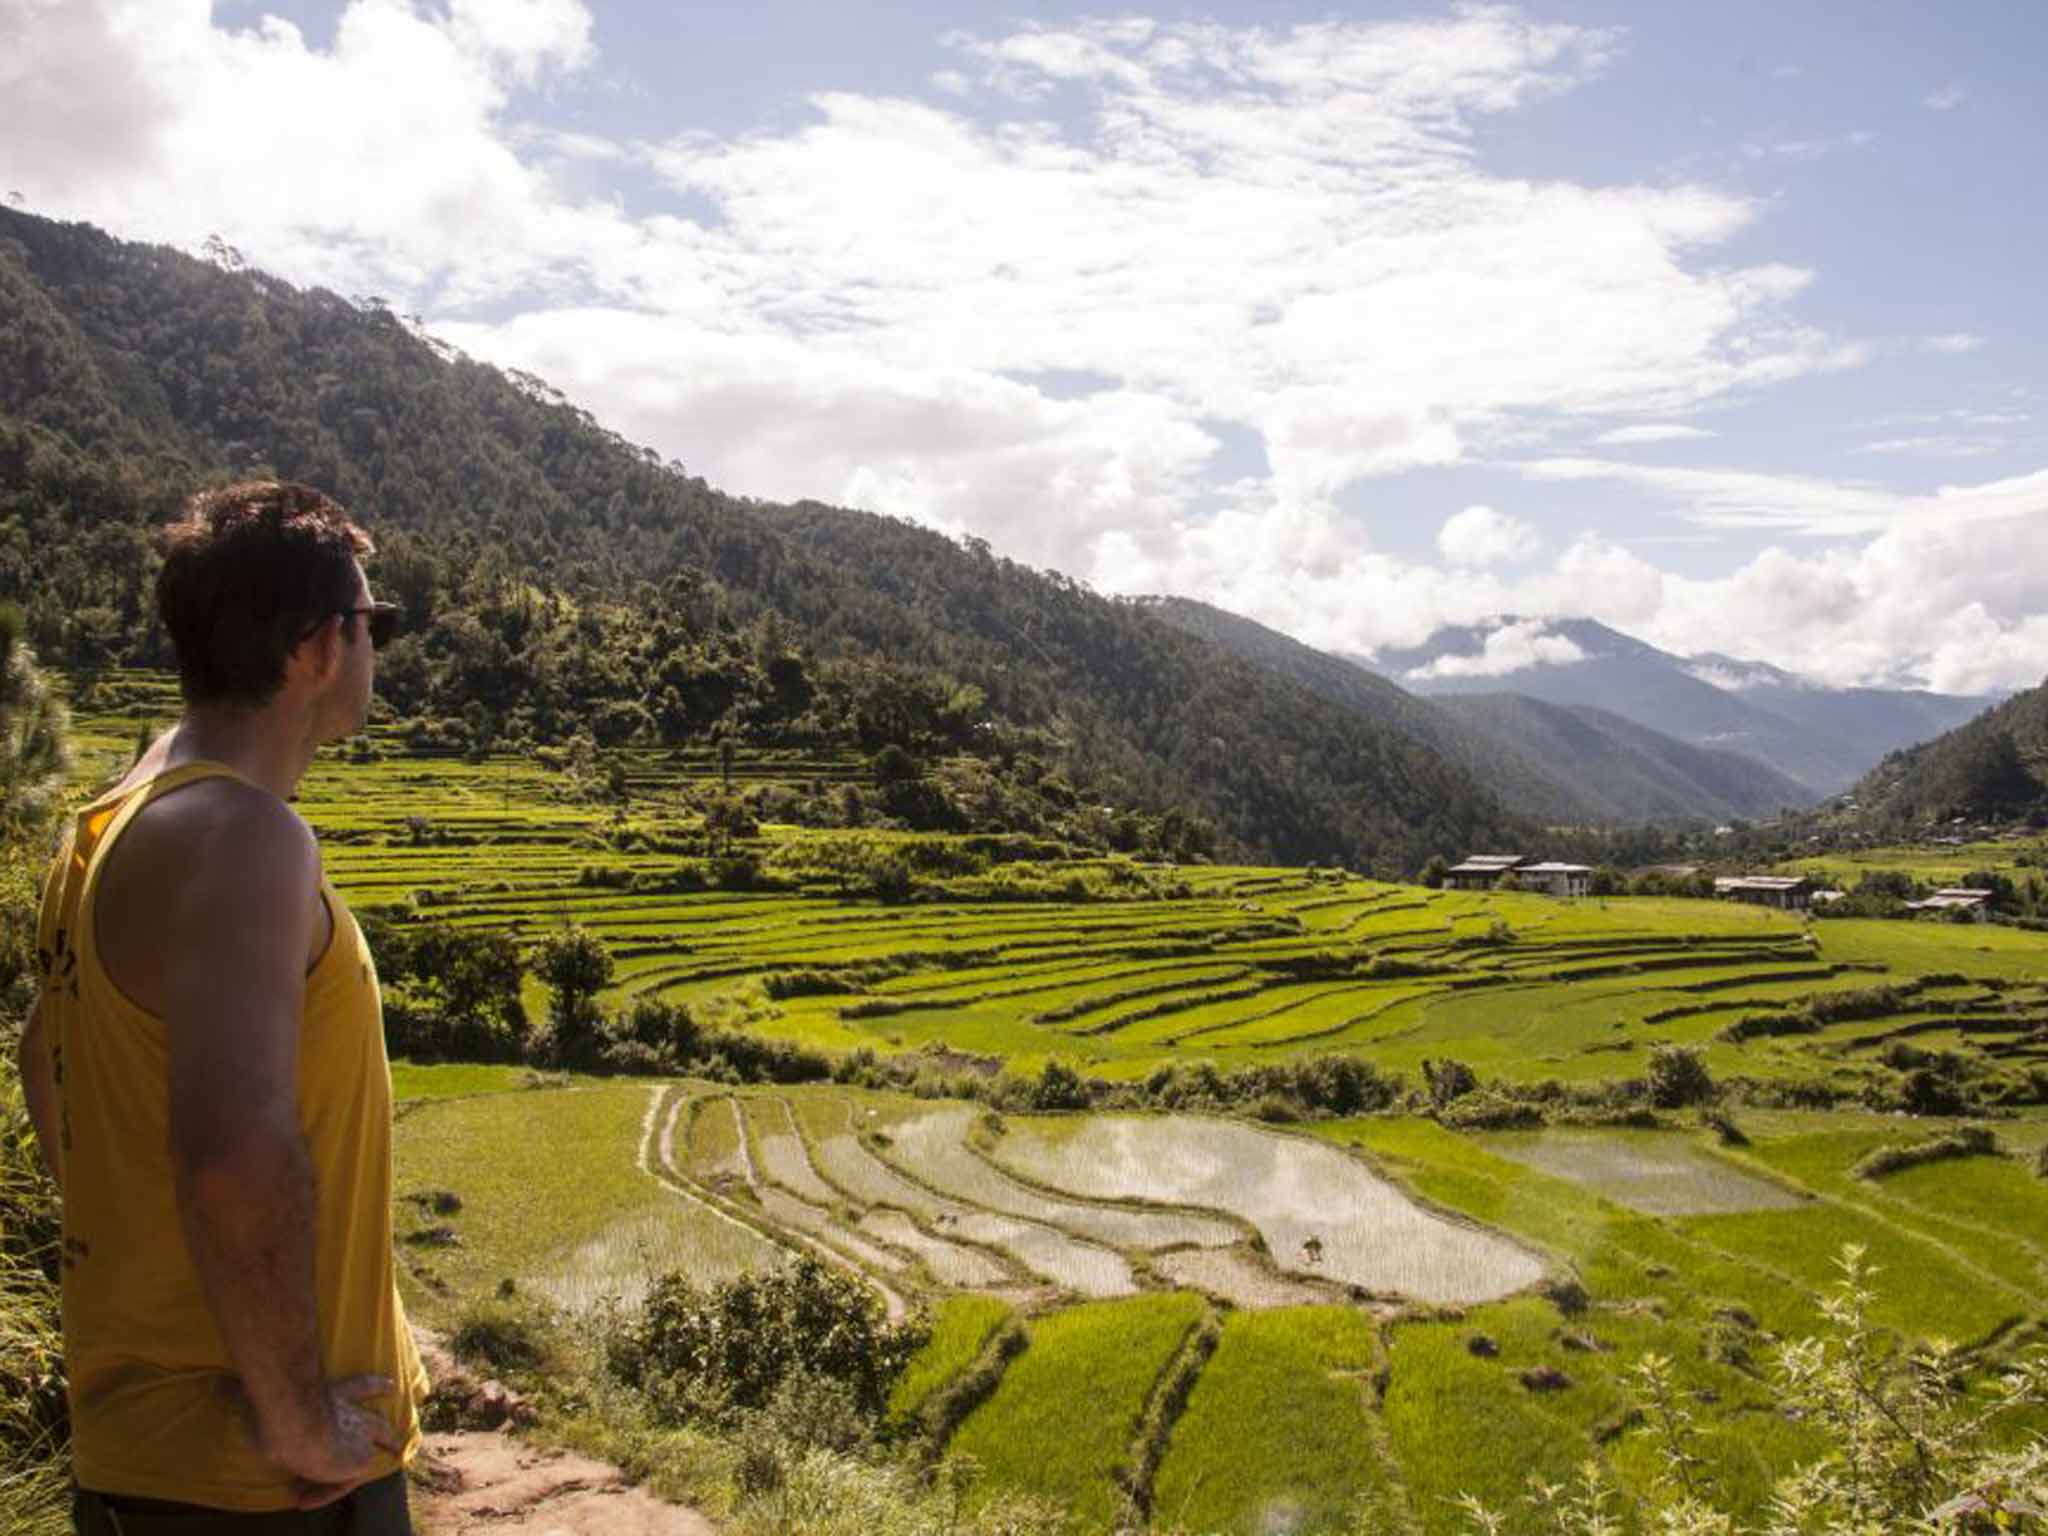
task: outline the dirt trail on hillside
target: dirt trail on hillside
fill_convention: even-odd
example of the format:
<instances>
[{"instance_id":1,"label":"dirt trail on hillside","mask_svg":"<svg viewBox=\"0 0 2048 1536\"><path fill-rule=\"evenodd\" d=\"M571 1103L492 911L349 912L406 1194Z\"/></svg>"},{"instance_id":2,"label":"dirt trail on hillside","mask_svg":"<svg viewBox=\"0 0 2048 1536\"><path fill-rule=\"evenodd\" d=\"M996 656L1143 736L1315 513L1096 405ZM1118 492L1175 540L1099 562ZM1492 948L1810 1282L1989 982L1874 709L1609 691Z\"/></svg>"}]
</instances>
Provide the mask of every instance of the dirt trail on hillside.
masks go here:
<instances>
[{"instance_id":1,"label":"dirt trail on hillside","mask_svg":"<svg viewBox=\"0 0 2048 1536\"><path fill-rule=\"evenodd\" d=\"M617 1468L574 1453L531 1446L499 1430L437 1433L426 1436L422 1459L426 1485L414 1489L413 1510L418 1536L641 1536L717 1536L717 1528L697 1511L661 1500L627 1482Z\"/></svg>"},{"instance_id":2,"label":"dirt trail on hillside","mask_svg":"<svg viewBox=\"0 0 2048 1536\"><path fill-rule=\"evenodd\" d=\"M415 1470L411 1502L417 1536L717 1536L717 1527L695 1509L667 1502L630 1483L617 1467L572 1452L529 1444L501 1426L532 1423L533 1410L500 1383L483 1379L453 1359L443 1339L429 1329L415 1328L416 1339L433 1387L428 1422L470 1426L427 1432Z\"/></svg>"}]
</instances>

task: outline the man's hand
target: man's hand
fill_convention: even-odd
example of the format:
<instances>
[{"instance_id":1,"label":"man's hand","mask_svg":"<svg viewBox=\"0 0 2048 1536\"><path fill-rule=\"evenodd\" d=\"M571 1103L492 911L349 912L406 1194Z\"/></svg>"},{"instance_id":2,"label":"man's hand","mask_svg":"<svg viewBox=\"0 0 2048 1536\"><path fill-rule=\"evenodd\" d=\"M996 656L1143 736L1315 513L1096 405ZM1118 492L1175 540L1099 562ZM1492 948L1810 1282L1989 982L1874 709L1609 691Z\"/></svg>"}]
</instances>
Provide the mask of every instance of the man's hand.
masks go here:
<instances>
[{"instance_id":1,"label":"man's hand","mask_svg":"<svg viewBox=\"0 0 2048 1536\"><path fill-rule=\"evenodd\" d=\"M312 1509L337 1500L373 1477L378 1452L398 1455L403 1448L394 1442L386 1420L360 1406L396 1390L390 1377L365 1375L329 1382L325 1388L324 1421L309 1434L274 1434L258 1421L258 1438L266 1453L293 1474L297 1508Z\"/></svg>"}]
</instances>

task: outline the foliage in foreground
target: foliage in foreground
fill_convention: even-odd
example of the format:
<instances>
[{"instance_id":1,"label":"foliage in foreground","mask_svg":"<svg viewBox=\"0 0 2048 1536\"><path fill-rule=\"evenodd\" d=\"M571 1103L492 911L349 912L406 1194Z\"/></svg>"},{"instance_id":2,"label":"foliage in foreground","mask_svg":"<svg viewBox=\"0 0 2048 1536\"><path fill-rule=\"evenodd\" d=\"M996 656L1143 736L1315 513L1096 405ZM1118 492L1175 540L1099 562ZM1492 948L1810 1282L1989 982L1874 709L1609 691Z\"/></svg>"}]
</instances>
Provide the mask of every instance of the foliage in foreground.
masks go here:
<instances>
[{"instance_id":1,"label":"foliage in foreground","mask_svg":"<svg viewBox=\"0 0 2048 1536\"><path fill-rule=\"evenodd\" d=\"M872 1290L848 1274L806 1256L780 1271L742 1276L709 1290L692 1284L679 1272L657 1279L637 1317L611 1342L608 1365L620 1379L645 1393L658 1418L675 1423L699 1421L728 1425L775 1406L786 1412L814 1404L840 1410L868 1426L880 1423L892 1385L928 1333L923 1321L891 1326Z\"/></svg>"},{"instance_id":2,"label":"foliage in foreground","mask_svg":"<svg viewBox=\"0 0 2048 1536\"><path fill-rule=\"evenodd\" d=\"M2048 1441L2036 1434L2016 1444L2014 1428L2048 1403L2048 1353L2033 1351L1988 1383L1973 1383L1966 1360L1941 1340L1899 1356L1891 1336L1871 1323L1874 1269L1853 1246L1838 1259L1842 1279L1821 1303L1827 1330L1782 1349L1774 1377L1776 1410L1822 1429L1829 1447L1823 1456L1778 1481L1762 1523L1741 1523L1718 1507L1691 1410L1677 1389L1670 1361L1649 1354L1634 1367L1636 1394L1646 1429L1658 1442L1663 1469L1643 1505L1632 1512L1599 1463L1589 1462L1574 1485L1533 1482L1527 1502L1535 1518L1514 1527L1566 1536L1616 1536L1628 1529L1665 1536L1872 1536L2038 1532L2048 1529ZM1506 1518L1468 1495L1461 1503L1471 1531L1491 1536L1510 1529Z\"/></svg>"},{"instance_id":3,"label":"foliage in foreground","mask_svg":"<svg viewBox=\"0 0 2048 1536\"><path fill-rule=\"evenodd\" d=\"M19 616L0 608L0 1528L12 1536L58 1536L69 1529L65 1457L67 1430L57 1278L60 1229L54 1190L41 1165L16 1065L17 1045L37 977L33 950L44 849L40 835L56 812L70 759L65 716L21 638Z\"/></svg>"}]
</instances>

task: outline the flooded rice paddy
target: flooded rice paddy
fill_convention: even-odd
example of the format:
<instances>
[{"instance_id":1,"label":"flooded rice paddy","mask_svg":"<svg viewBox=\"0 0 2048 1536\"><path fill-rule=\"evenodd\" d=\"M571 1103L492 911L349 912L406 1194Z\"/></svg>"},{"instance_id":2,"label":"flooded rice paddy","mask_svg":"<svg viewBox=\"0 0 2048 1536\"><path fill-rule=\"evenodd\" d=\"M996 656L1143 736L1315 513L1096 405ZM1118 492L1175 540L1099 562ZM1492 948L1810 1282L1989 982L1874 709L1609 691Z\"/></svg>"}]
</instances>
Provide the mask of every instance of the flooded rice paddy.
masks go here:
<instances>
[{"instance_id":1,"label":"flooded rice paddy","mask_svg":"<svg viewBox=\"0 0 2048 1536\"><path fill-rule=\"evenodd\" d=\"M816 1253L874 1283L896 1312L906 1298L963 1290L1108 1299L1165 1283L1254 1309L1363 1297L1467 1304L1506 1296L1542 1278L1542 1260L1503 1237L1425 1208L1353 1157L1324 1143L1213 1117L1108 1115L997 1120L977 1106L801 1091L674 1096L662 1115L661 1171L677 1190L772 1247ZM704 1269L730 1267L734 1256L708 1257ZM563 1292L588 1288L564 1275Z\"/></svg>"},{"instance_id":2,"label":"flooded rice paddy","mask_svg":"<svg viewBox=\"0 0 2048 1536\"><path fill-rule=\"evenodd\" d=\"M1705 1215L1792 1208L1804 1203L1799 1196L1773 1182L1738 1170L1683 1133L1656 1131L1548 1129L1538 1131L1498 1132L1478 1138L1489 1151L1549 1174L1569 1179L1631 1209L1658 1215Z\"/></svg>"},{"instance_id":3,"label":"flooded rice paddy","mask_svg":"<svg viewBox=\"0 0 2048 1536\"><path fill-rule=\"evenodd\" d=\"M996 1162L1034 1182L1095 1199L1149 1200L1227 1212L1255 1226L1281 1270L1430 1302L1465 1303L1494 1299L1527 1287L1542 1276L1542 1264L1534 1255L1503 1238L1425 1209L1392 1184L1333 1147L1229 1121L1191 1116L1091 1116L1067 1120L1012 1121L991 1152Z\"/></svg>"}]
</instances>

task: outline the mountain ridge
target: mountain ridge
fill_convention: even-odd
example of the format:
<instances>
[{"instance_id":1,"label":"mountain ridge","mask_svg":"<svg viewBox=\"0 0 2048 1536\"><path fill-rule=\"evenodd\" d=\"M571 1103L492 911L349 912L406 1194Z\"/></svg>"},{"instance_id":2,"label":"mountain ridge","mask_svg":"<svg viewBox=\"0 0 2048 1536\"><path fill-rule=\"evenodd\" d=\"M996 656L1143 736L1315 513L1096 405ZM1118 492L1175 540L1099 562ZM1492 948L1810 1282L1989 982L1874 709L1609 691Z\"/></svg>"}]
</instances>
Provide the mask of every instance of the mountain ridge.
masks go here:
<instances>
[{"instance_id":1,"label":"mountain ridge","mask_svg":"<svg viewBox=\"0 0 2048 1536\"><path fill-rule=\"evenodd\" d=\"M1694 746L1737 751L1757 759L1820 795L1845 789L1886 754L1950 729L1985 708L1993 700L1902 689L1834 689L1776 667L1716 653L1679 657L1589 618L1546 619L1504 615L1481 624L1441 628L1420 646L1383 649L1374 656L1353 658L1427 697L1509 691L1555 704L1601 708ZM1719 673L1738 688L1707 680Z\"/></svg>"},{"instance_id":2,"label":"mountain ridge","mask_svg":"<svg viewBox=\"0 0 2048 1536\"><path fill-rule=\"evenodd\" d=\"M1605 710L1501 693L1418 696L1347 658L1314 649L1240 615L1183 597L1152 597L1143 600L1165 619L1297 680L1328 698L1419 736L1482 776L1510 808L1553 824L1620 824L1654 820L1763 818L1819 798L1798 782L1740 754L1693 746Z\"/></svg>"},{"instance_id":3,"label":"mountain ridge","mask_svg":"<svg viewBox=\"0 0 2048 1536\"><path fill-rule=\"evenodd\" d=\"M427 739L678 743L698 739L909 747L923 766L962 752L982 764L928 807L934 816L1002 827L1020 800L1086 788L1106 827L1125 811L1212 821L1230 850L1270 861L1332 860L1391 874L1475 845L1537 836L1464 770L1437 752L1079 584L891 519L807 502L779 505L727 494L622 438L535 381L508 375L423 337L385 309L12 209L0 209L0 595L24 606L35 645L49 661L90 668L170 659L153 615L151 531L202 481L270 474L315 483L369 518L380 545L374 575L415 618L380 663L380 693Z\"/></svg>"}]
</instances>

